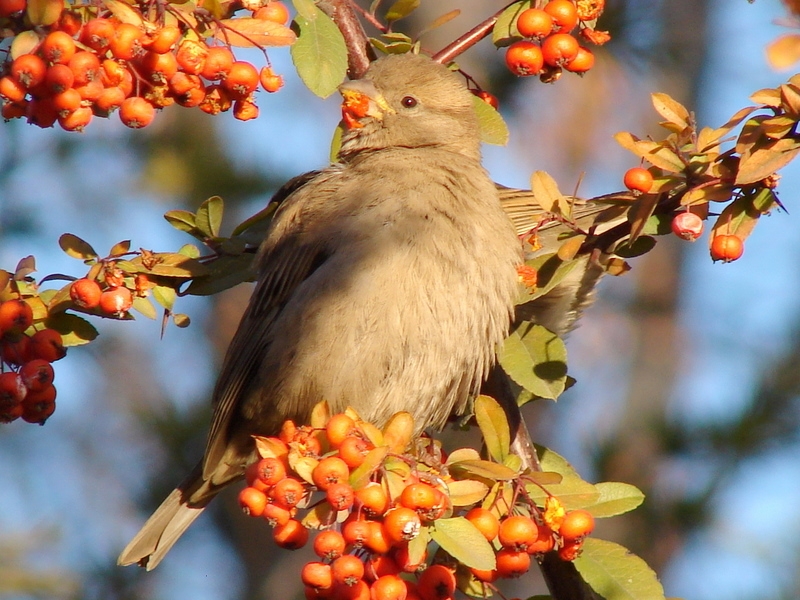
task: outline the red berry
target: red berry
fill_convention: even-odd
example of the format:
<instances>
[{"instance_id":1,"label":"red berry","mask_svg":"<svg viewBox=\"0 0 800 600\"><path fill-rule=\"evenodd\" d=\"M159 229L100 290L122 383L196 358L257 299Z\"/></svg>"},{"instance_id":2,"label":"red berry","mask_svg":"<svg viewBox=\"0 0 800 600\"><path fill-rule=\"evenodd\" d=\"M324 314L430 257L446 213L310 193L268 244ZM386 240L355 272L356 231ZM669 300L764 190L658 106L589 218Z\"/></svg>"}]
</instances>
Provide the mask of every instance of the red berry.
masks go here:
<instances>
[{"instance_id":1,"label":"red berry","mask_svg":"<svg viewBox=\"0 0 800 600\"><path fill-rule=\"evenodd\" d=\"M711 256L714 261L732 262L740 258L745 250L741 238L735 235L731 235L721 234L714 237L711 244Z\"/></svg>"},{"instance_id":2,"label":"red berry","mask_svg":"<svg viewBox=\"0 0 800 600\"><path fill-rule=\"evenodd\" d=\"M31 306L22 300L16 299L12 299L4 302L0 303L0 335L7 333L20 333L27 329L33 323L33 312Z\"/></svg>"},{"instance_id":3,"label":"red berry","mask_svg":"<svg viewBox=\"0 0 800 600\"><path fill-rule=\"evenodd\" d=\"M102 293L99 302L99 307L104 313L116 316L120 316L127 312L132 307L132 294L130 290L124 287L112 287Z\"/></svg>"},{"instance_id":4,"label":"red berry","mask_svg":"<svg viewBox=\"0 0 800 600\"><path fill-rule=\"evenodd\" d=\"M37 332L31 337L30 350L34 357L45 360L49 362L54 362L63 358L66 354L61 334L52 329L47 328Z\"/></svg>"},{"instance_id":5,"label":"red berry","mask_svg":"<svg viewBox=\"0 0 800 600\"><path fill-rule=\"evenodd\" d=\"M623 182L626 187L632 191L642 193L648 193L652 187L653 183L653 177L649 170L642 167L633 167L626 172L623 178Z\"/></svg>"},{"instance_id":6,"label":"red berry","mask_svg":"<svg viewBox=\"0 0 800 600\"><path fill-rule=\"evenodd\" d=\"M27 389L31 392L39 392L51 385L54 379L54 371L50 363L42 359L34 359L21 366L19 373Z\"/></svg>"},{"instance_id":7,"label":"red berry","mask_svg":"<svg viewBox=\"0 0 800 600\"><path fill-rule=\"evenodd\" d=\"M538 74L542 69L544 62L542 50L537 44L526 40L522 40L514 43L506 50L505 61L507 66L512 73L519 76L530 76Z\"/></svg>"},{"instance_id":8,"label":"red berry","mask_svg":"<svg viewBox=\"0 0 800 600\"><path fill-rule=\"evenodd\" d=\"M83 278L75 281L70 287L70 297L74 304L80 308L89 309L99 306L102 291L98 283L94 280Z\"/></svg>"},{"instance_id":9,"label":"red berry","mask_svg":"<svg viewBox=\"0 0 800 600\"><path fill-rule=\"evenodd\" d=\"M556 27L556 32L563 33L567 33L576 27L578 20L578 15L577 8L571 0L552 0L544 6L543 10L552 17Z\"/></svg>"},{"instance_id":10,"label":"red berry","mask_svg":"<svg viewBox=\"0 0 800 600\"><path fill-rule=\"evenodd\" d=\"M522 36L526 38L534 38L538 39L547 36L552 32L555 25L552 16L542 9L530 8L520 12L517 22L517 28Z\"/></svg>"}]
</instances>

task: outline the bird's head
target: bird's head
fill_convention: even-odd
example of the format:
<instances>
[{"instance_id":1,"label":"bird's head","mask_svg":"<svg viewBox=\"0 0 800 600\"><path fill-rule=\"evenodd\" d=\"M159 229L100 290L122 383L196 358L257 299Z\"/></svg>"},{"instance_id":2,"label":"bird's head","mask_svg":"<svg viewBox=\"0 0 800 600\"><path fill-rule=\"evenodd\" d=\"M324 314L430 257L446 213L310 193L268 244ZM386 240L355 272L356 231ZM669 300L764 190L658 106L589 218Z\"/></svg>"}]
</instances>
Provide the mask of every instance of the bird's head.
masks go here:
<instances>
[{"instance_id":1,"label":"bird's head","mask_svg":"<svg viewBox=\"0 0 800 600\"><path fill-rule=\"evenodd\" d=\"M347 82L339 86L343 99L342 109L345 128L340 155L343 160L362 151L398 147L418 148L425 147L440 147L478 158L480 154L479 128L470 93L459 76L440 64L423 55L406 54L385 56L371 65L363 79Z\"/></svg>"}]
</instances>

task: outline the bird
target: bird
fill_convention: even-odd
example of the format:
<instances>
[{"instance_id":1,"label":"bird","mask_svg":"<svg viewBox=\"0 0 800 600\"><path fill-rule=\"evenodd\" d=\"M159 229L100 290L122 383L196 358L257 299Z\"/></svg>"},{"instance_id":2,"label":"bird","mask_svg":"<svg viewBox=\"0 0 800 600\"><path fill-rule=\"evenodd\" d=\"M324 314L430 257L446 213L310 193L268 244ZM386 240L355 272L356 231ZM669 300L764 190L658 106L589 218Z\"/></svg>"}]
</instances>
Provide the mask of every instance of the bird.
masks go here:
<instances>
[{"instance_id":1,"label":"bird","mask_svg":"<svg viewBox=\"0 0 800 600\"><path fill-rule=\"evenodd\" d=\"M242 478L248 464L257 459L253 435L276 435L285 419L307 423L313 405L326 399L333 414L351 406L362 418L379 426L400 410L413 414L418 434L425 428L441 428L452 414L463 412L496 362L496 349L508 333L519 288L517 268L523 260L522 245L511 220L501 206L499 190L481 164L479 127L471 94L459 74L421 54L388 55L373 62L363 78L342 83L344 130L337 163L289 181L276 195L280 202L256 257L257 278L252 296L225 356L212 397L213 414L203 459L163 502L119 556L119 565L138 564L151 571L220 490Z\"/></svg>"}]
</instances>

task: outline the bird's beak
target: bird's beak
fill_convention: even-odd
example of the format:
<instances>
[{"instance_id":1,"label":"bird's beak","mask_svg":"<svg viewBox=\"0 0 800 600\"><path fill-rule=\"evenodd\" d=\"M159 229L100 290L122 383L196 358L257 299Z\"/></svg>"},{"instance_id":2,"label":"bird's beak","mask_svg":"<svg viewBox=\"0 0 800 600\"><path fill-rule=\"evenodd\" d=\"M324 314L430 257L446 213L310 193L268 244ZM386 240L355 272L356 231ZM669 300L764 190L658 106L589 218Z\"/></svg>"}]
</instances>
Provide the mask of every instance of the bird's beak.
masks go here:
<instances>
[{"instance_id":1,"label":"bird's beak","mask_svg":"<svg viewBox=\"0 0 800 600\"><path fill-rule=\"evenodd\" d=\"M382 120L385 114L395 112L371 82L363 79L346 82L338 87L343 98L342 109L343 120L347 128L359 128L364 126L361 120L367 117Z\"/></svg>"}]
</instances>

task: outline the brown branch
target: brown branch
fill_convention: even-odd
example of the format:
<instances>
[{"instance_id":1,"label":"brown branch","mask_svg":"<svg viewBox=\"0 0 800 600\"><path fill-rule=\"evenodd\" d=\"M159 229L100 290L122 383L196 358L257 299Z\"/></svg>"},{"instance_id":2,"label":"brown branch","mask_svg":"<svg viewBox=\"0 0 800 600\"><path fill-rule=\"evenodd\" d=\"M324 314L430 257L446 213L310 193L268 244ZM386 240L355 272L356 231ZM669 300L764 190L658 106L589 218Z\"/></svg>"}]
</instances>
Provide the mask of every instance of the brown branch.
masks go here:
<instances>
[{"instance_id":1,"label":"brown branch","mask_svg":"<svg viewBox=\"0 0 800 600\"><path fill-rule=\"evenodd\" d=\"M375 59L374 53L367 37L366 33L353 8L351 0L325 0L318 5L337 25L343 36L347 47L348 59L348 76L352 79L360 79L368 68L371 61Z\"/></svg>"},{"instance_id":2,"label":"brown branch","mask_svg":"<svg viewBox=\"0 0 800 600\"><path fill-rule=\"evenodd\" d=\"M506 6L484 21L480 23L464 34L449 44L433 56L433 60L443 64L447 64L490 34L500 15L506 10Z\"/></svg>"}]
</instances>

